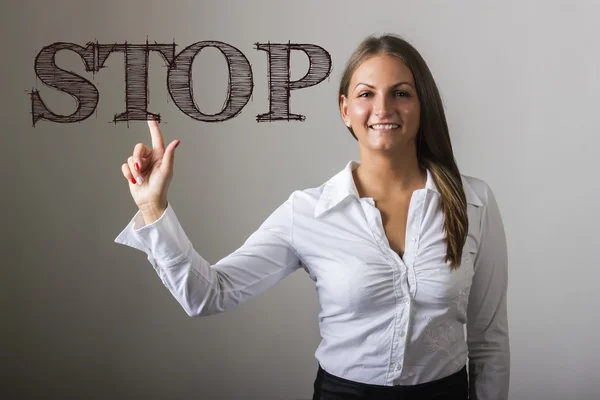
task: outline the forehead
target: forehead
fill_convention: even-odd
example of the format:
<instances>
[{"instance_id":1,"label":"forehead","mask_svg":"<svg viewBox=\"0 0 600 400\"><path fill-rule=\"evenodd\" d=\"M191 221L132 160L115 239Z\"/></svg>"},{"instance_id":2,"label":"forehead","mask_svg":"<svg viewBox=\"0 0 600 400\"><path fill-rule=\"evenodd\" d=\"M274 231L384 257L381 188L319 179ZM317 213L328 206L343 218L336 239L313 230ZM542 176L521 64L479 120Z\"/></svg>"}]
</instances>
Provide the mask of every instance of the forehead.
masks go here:
<instances>
[{"instance_id":1,"label":"forehead","mask_svg":"<svg viewBox=\"0 0 600 400\"><path fill-rule=\"evenodd\" d=\"M405 81L414 84L413 75L409 68L405 65L403 61L396 57L389 55L376 55L365 60L357 67L352 76L352 87L359 83L367 83L372 85L389 83L393 84L401 81Z\"/></svg>"}]
</instances>

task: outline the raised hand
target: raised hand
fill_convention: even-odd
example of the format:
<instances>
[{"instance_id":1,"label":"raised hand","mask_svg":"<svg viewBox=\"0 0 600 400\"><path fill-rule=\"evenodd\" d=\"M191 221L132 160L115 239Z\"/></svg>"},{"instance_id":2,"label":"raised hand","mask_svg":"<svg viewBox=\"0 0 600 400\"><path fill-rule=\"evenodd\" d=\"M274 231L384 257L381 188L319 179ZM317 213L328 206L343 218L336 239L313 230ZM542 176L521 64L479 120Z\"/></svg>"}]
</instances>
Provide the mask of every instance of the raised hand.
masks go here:
<instances>
[{"instance_id":1,"label":"raised hand","mask_svg":"<svg viewBox=\"0 0 600 400\"><path fill-rule=\"evenodd\" d=\"M165 149L162 135L157 121L148 121L151 136L152 148L140 143L136 144L132 155L122 166L122 173L129 182L129 188L134 201L138 207L147 224L152 223L162 215L167 207L167 194L169 185L173 176L174 151L181 141L175 139Z\"/></svg>"}]
</instances>

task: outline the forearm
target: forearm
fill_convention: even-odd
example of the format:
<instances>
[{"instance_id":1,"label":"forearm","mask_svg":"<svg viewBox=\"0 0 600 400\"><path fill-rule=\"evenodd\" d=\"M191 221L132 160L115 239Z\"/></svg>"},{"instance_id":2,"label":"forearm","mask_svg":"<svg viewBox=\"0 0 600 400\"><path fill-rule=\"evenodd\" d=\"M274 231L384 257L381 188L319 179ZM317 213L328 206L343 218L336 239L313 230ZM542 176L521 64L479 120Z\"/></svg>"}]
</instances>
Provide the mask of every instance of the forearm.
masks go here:
<instances>
[{"instance_id":1,"label":"forearm","mask_svg":"<svg viewBox=\"0 0 600 400\"><path fill-rule=\"evenodd\" d=\"M115 241L144 251L163 283L190 316L209 315L225 311L252 297L261 293L300 267L300 261L291 241L290 205L287 201L267 219L257 231L252 234L240 248L214 265L210 264L196 252L170 206L154 222L145 225L141 210L123 231Z\"/></svg>"},{"instance_id":2,"label":"forearm","mask_svg":"<svg viewBox=\"0 0 600 400\"><path fill-rule=\"evenodd\" d=\"M508 334L504 335L498 335L492 340L488 341L484 340L471 342L469 350L469 370L470 392L470 400L507 400L508 396L510 380L510 352Z\"/></svg>"},{"instance_id":3,"label":"forearm","mask_svg":"<svg viewBox=\"0 0 600 400\"><path fill-rule=\"evenodd\" d=\"M241 251L235 252L212 266L195 251L191 250L188 254L172 262L167 266L158 267L156 271L164 284L189 316L209 316L230 310L242 303L262 293L283 279L297 268L298 261L291 253L287 258L287 265L281 266L270 264L267 259L257 256L249 257Z\"/></svg>"}]
</instances>

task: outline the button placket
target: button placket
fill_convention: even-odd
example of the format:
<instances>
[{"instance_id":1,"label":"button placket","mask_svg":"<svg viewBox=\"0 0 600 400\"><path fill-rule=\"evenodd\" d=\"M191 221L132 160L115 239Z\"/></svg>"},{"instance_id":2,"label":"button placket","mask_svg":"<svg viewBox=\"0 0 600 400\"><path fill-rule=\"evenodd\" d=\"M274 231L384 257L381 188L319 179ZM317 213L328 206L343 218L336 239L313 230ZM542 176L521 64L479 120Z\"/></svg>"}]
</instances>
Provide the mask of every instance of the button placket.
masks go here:
<instances>
[{"instance_id":1,"label":"button placket","mask_svg":"<svg viewBox=\"0 0 600 400\"><path fill-rule=\"evenodd\" d=\"M410 280L410 270L406 261L408 258L413 263L411 255L403 260L397 253L393 251L385 235L381 219L381 215L376 208L371 202L363 203L363 208L374 239L382 252L388 259L393 269L393 284L398 306L399 306L395 316L395 332L391 347L391 358L393 371L398 372L402 370L408 330L410 321L410 306L406 307L410 300L411 287ZM414 253L414 245L418 242L414 236L413 240L408 242L405 251L405 255ZM412 236L414 233L414 228L407 226L407 230ZM411 202L421 199L413 197ZM413 208L416 206L411 204L408 208Z\"/></svg>"},{"instance_id":2,"label":"button placket","mask_svg":"<svg viewBox=\"0 0 600 400\"><path fill-rule=\"evenodd\" d=\"M394 364L394 371L398 372L399 371L402 369L404 358L403 356L400 356L396 362Z\"/></svg>"}]
</instances>

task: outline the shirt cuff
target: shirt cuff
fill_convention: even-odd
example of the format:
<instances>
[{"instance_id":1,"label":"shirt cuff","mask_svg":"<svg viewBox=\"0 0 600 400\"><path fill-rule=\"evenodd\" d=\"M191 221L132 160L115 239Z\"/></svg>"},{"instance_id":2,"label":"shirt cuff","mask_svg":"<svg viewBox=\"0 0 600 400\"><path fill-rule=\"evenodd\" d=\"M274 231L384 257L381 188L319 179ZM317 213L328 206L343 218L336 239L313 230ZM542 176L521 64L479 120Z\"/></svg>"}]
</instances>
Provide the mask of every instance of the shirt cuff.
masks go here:
<instances>
[{"instance_id":1,"label":"shirt cuff","mask_svg":"<svg viewBox=\"0 0 600 400\"><path fill-rule=\"evenodd\" d=\"M122 232L116 238L114 242L135 248L145 253L163 267L167 267L179 261L181 258L186 257L192 246L188 238L180 224L171 205L169 204L162 216L152 223L146 226L140 211L137 212Z\"/></svg>"}]
</instances>

